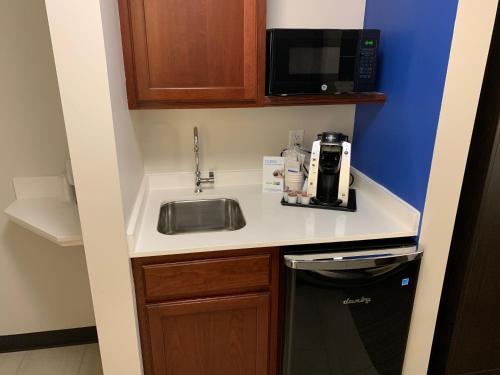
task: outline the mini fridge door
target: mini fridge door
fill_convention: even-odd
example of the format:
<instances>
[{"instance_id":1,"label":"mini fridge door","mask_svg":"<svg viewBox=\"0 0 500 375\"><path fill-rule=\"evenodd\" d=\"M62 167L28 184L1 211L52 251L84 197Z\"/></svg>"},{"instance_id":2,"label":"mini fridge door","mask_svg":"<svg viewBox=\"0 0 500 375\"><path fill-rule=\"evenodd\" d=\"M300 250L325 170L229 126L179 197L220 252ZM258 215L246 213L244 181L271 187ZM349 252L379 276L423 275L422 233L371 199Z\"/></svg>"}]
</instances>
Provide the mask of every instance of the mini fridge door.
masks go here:
<instances>
[{"instance_id":1,"label":"mini fridge door","mask_svg":"<svg viewBox=\"0 0 500 375\"><path fill-rule=\"evenodd\" d=\"M364 252L323 254L285 255L286 279L285 333L282 369L282 375L401 375L420 261L422 253L411 247L393 254L393 249Z\"/></svg>"}]
</instances>

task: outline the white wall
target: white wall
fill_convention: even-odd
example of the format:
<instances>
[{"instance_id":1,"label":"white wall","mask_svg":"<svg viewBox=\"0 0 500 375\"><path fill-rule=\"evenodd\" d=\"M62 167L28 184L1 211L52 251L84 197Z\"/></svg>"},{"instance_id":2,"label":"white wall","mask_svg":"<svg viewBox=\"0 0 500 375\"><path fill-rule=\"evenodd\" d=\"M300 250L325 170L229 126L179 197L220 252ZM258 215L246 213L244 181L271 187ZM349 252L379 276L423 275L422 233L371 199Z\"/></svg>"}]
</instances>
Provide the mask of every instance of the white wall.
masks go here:
<instances>
[{"instance_id":1,"label":"white wall","mask_svg":"<svg viewBox=\"0 0 500 375\"><path fill-rule=\"evenodd\" d=\"M144 158L145 170L150 173L181 171L191 171L193 167L192 130L194 126L198 126L200 131L202 169L229 170L262 168L262 155L277 155L288 144L288 130L305 129L305 146L310 147L312 141L318 133L327 130L334 130L346 133L351 136L353 132L355 105L343 106L329 106L229 109L197 110L144 110L132 111L132 118ZM315 0L313 3L301 0L267 0L267 27L310 28L362 28L364 19L365 0L346 1L342 0Z\"/></svg>"},{"instance_id":2,"label":"white wall","mask_svg":"<svg viewBox=\"0 0 500 375\"><path fill-rule=\"evenodd\" d=\"M267 28L361 28L363 25L366 0L315 0L311 1L297 0L267 0Z\"/></svg>"},{"instance_id":3,"label":"white wall","mask_svg":"<svg viewBox=\"0 0 500 375\"><path fill-rule=\"evenodd\" d=\"M125 89L122 57L117 53L120 42L117 5L116 0L46 0L47 9L70 152L73 163L86 256L90 278L104 371L108 375L140 374L142 370L137 327L135 303L128 253L125 223L130 203L127 197L131 195L134 189L126 190L138 184L138 173L141 163L136 153L124 100ZM176 116L176 111L160 111L156 113L144 111L133 116L137 132L147 132L139 137L143 146L151 142L165 148L151 138L169 137L174 133L164 129L148 133L146 122L153 116L160 116L159 122L164 122L172 116ZM333 122L338 115L340 123L353 118L354 106L330 109ZM300 114L310 127L323 126L326 117ZM209 126L203 129L203 134L208 137L210 126L216 128L219 121L225 118L227 112L217 111ZM261 131L263 140L273 124L268 122L251 127L253 133ZM244 120L246 110L228 110L227 114L236 112L235 123L243 122L249 130L249 120ZM260 161L261 151L257 147L255 153L240 160L253 166L257 156ZM186 111L180 115L184 122L190 116L196 117L197 111ZM187 155L178 161L185 164L182 168L191 169L187 160L192 160L192 155ZM181 120L172 125L161 125L173 129L182 126ZM279 139L271 148L279 150L283 142ZM210 137L213 141L222 130L216 129ZM126 151L132 145L131 161ZM255 116L259 117L258 111L267 111L263 109L255 109ZM328 109L303 109L320 112ZM186 136L188 143L187 150L191 149L190 139ZM130 169L126 166L130 161L135 166ZM166 162L164 154L158 159ZM213 160L221 160L216 153ZM251 138L258 144L256 137Z\"/></svg>"},{"instance_id":4,"label":"white wall","mask_svg":"<svg viewBox=\"0 0 500 375\"><path fill-rule=\"evenodd\" d=\"M427 194L423 216L421 234L419 244L425 251L420 272L404 368L404 375L426 375L444 277L466 162L491 38L498 0L484 0L479 3L475 0L460 0L458 9L441 109Z\"/></svg>"},{"instance_id":5,"label":"white wall","mask_svg":"<svg viewBox=\"0 0 500 375\"><path fill-rule=\"evenodd\" d=\"M73 165L86 258L89 273L103 367L105 375L141 374L142 369L137 326L135 301L131 274L125 223L131 206L130 197L134 196L143 173L133 134L125 99L124 71L120 46L117 0L46 0L46 4L68 141Z\"/></svg>"},{"instance_id":6,"label":"white wall","mask_svg":"<svg viewBox=\"0 0 500 375\"><path fill-rule=\"evenodd\" d=\"M126 86L123 57L121 42L120 21L117 12L117 0L101 1L105 48L107 60L107 70L111 95L111 104L115 137L115 141L119 171L120 185L125 221L128 220L135 202L138 190L144 174L144 167L141 152L133 128L127 102Z\"/></svg>"},{"instance_id":7,"label":"white wall","mask_svg":"<svg viewBox=\"0 0 500 375\"><path fill-rule=\"evenodd\" d=\"M68 156L67 145L46 15L43 0L22 1L16 0L4 0L2 4L0 14L0 88L0 212L4 210L15 198L11 178L18 176L38 176L63 174ZM6 216L0 213L0 334L5 335L80 327L95 325L87 271L82 247L62 248L14 224L8 222Z\"/></svg>"},{"instance_id":8,"label":"white wall","mask_svg":"<svg viewBox=\"0 0 500 375\"><path fill-rule=\"evenodd\" d=\"M132 117L144 157L146 172L151 173L182 171L192 171L194 167L193 140L193 127L198 125L200 134L201 167L204 171L210 169L221 170L262 169L262 155L278 155L288 142L288 131L294 129L305 129L305 145L309 147L318 132L333 129L352 136L354 117L354 105L342 106L293 107L285 108L236 109L162 110L132 111Z\"/></svg>"}]
</instances>

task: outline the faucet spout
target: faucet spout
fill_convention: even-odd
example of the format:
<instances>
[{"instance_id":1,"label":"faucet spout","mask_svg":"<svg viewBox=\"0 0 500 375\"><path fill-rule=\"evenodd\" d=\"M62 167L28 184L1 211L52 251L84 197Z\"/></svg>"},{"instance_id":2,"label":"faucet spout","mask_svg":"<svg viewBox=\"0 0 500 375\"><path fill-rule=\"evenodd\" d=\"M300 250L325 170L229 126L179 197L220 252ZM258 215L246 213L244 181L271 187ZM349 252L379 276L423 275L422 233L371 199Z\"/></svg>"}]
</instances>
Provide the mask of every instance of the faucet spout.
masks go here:
<instances>
[{"instance_id":1,"label":"faucet spout","mask_svg":"<svg viewBox=\"0 0 500 375\"><path fill-rule=\"evenodd\" d=\"M208 178L202 178L200 169L199 165L200 163L199 148L200 150L199 143L198 128L194 126L194 143L195 165L195 193L202 193L201 183L214 183L215 179L214 172L210 171Z\"/></svg>"},{"instance_id":2,"label":"faucet spout","mask_svg":"<svg viewBox=\"0 0 500 375\"><path fill-rule=\"evenodd\" d=\"M198 128L196 127L194 127L194 147L196 152L198 148L199 147L198 144Z\"/></svg>"}]
</instances>

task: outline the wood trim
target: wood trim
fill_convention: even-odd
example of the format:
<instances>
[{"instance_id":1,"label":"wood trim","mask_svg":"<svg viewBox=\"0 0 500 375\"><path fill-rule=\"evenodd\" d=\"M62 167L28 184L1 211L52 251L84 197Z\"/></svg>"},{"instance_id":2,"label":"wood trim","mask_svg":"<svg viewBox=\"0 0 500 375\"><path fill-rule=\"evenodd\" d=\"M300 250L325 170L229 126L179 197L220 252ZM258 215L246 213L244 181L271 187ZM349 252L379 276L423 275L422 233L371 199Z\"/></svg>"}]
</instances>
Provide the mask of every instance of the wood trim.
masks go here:
<instances>
[{"instance_id":1,"label":"wood trim","mask_svg":"<svg viewBox=\"0 0 500 375\"><path fill-rule=\"evenodd\" d=\"M178 109L182 108L186 109L209 108L254 108L265 107L288 106L338 105L355 104L384 104L387 100L386 94L382 93L355 93L332 95L325 96L321 95L299 96L277 97L271 97L263 95L265 83L262 83L263 90L259 88L258 103L250 101L248 102L200 102L152 102L144 101L138 103L136 109Z\"/></svg>"},{"instance_id":2,"label":"wood trim","mask_svg":"<svg viewBox=\"0 0 500 375\"><path fill-rule=\"evenodd\" d=\"M255 101L233 101L229 102L223 101L203 102L199 101L188 102L170 101L141 101L137 103L136 107L130 109L139 109L137 110L146 109L189 109L212 108L249 108L262 107L262 105L258 105Z\"/></svg>"},{"instance_id":3,"label":"wood trim","mask_svg":"<svg viewBox=\"0 0 500 375\"><path fill-rule=\"evenodd\" d=\"M124 65L126 80L126 87L129 109L134 109L139 108L137 97L137 90L135 76L135 69L132 34L130 22L131 22L130 16L129 1L127 0L118 0L122 44Z\"/></svg>"},{"instance_id":4,"label":"wood trim","mask_svg":"<svg viewBox=\"0 0 500 375\"><path fill-rule=\"evenodd\" d=\"M265 96L264 106L281 106L314 105L329 105L352 104L362 104L367 103L378 104L382 104L386 102L386 95L382 93L372 93L349 93L334 95L321 95L287 96Z\"/></svg>"},{"instance_id":5,"label":"wood trim","mask_svg":"<svg viewBox=\"0 0 500 375\"><path fill-rule=\"evenodd\" d=\"M244 0L244 10L245 18L247 17L251 20L255 20L255 22L245 22L244 27L244 78L244 92L243 99L248 100L257 101L258 89L258 72L259 70L257 65L259 45L258 41L259 29L260 26L258 17L259 5L260 0Z\"/></svg>"},{"instance_id":6,"label":"wood trim","mask_svg":"<svg viewBox=\"0 0 500 375\"><path fill-rule=\"evenodd\" d=\"M56 347L93 343L97 343L97 332L95 326L87 327L69 329L22 334L0 336L0 353Z\"/></svg>"},{"instance_id":7,"label":"wood trim","mask_svg":"<svg viewBox=\"0 0 500 375\"><path fill-rule=\"evenodd\" d=\"M172 299L190 298L225 294L267 290L270 284L270 254L255 255L191 261L183 262L172 262L143 266L142 270L144 274L146 298L148 302L173 300Z\"/></svg>"},{"instance_id":8,"label":"wood trim","mask_svg":"<svg viewBox=\"0 0 500 375\"><path fill-rule=\"evenodd\" d=\"M271 287L270 292L271 299L270 306L269 329L269 375L276 375L281 374L280 369L281 353L280 355L281 347L281 329L280 325L283 319L280 320L281 314L280 291L281 267L284 263L280 261L282 258L282 253L281 248L274 248L271 264Z\"/></svg>"},{"instance_id":9,"label":"wood trim","mask_svg":"<svg viewBox=\"0 0 500 375\"><path fill-rule=\"evenodd\" d=\"M148 258L132 259L132 268L135 291L138 321L140 336L140 340L142 352L142 356L144 375L153 375L152 358L152 350L149 338L150 337L148 316L146 312L146 307L145 286L144 277L142 269L142 261L146 261L154 257Z\"/></svg>"},{"instance_id":10,"label":"wood trim","mask_svg":"<svg viewBox=\"0 0 500 375\"><path fill-rule=\"evenodd\" d=\"M267 0L257 0L257 96L256 105L260 107L264 105L265 97L266 62L266 39L267 17Z\"/></svg>"},{"instance_id":11,"label":"wood trim","mask_svg":"<svg viewBox=\"0 0 500 375\"><path fill-rule=\"evenodd\" d=\"M293 97L268 97L259 92L257 102L251 101L221 101L205 102L195 101L191 102L167 101L139 101L134 108L128 108L137 110L158 109L181 109L224 108L255 108L272 107L295 106L341 105L384 104L387 100L386 94L379 93L373 94L369 93L361 95L357 94L340 94L337 96L315 97L303 97L297 96Z\"/></svg>"},{"instance_id":12,"label":"wood trim","mask_svg":"<svg viewBox=\"0 0 500 375\"><path fill-rule=\"evenodd\" d=\"M145 7L144 0L127 0L129 12L126 21L129 25L131 49L133 53L130 57L135 68L133 72L133 76L129 76L134 82L137 98L137 102L139 102L143 96L147 95L149 84L147 84L145 88L143 84L150 81L148 57L148 44L147 37Z\"/></svg>"},{"instance_id":13,"label":"wood trim","mask_svg":"<svg viewBox=\"0 0 500 375\"><path fill-rule=\"evenodd\" d=\"M270 254L274 257L275 253L279 252L279 247L264 247L262 248L242 249L196 252L180 254L153 256L132 258L131 261L135 272L140 270L140 267L147 265L151 265L165 263L194 261L199 260L208 260L231 257L237 257Z\"/></svg>"}]
</instances>

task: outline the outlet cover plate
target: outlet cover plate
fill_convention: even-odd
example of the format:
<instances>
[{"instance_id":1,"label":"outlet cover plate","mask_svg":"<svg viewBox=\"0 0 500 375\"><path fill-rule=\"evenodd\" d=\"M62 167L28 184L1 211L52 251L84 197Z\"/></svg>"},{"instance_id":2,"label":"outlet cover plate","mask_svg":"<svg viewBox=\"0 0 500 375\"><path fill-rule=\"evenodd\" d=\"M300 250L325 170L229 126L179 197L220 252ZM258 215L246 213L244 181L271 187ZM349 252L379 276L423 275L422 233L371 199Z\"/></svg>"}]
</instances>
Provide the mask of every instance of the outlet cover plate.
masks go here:
<instances>
[{"instance_id":1,"label":"outlet cover plate","mask_svg":"<svg viewBox=\"0 0 500 375\"><path fill-rule=\"evenodd\" d=\"M296 130L290 130L289 133L289 144L290 146L295 145L297 145L301 147L303 146L304 138L304 131L303 129L300 129Z\"/></svg>"}]
</instances>

